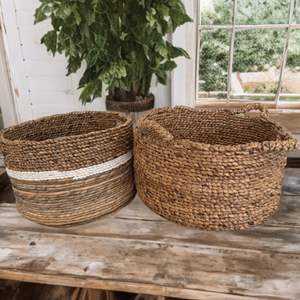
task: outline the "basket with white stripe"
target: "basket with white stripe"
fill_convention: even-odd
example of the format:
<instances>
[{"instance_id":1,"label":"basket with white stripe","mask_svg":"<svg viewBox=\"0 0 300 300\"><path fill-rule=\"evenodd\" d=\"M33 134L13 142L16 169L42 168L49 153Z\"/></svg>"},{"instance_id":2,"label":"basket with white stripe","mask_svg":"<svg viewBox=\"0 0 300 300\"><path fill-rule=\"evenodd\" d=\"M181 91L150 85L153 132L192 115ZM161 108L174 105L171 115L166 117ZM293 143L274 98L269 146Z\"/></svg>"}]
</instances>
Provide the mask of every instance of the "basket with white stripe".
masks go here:
<instances>
[{"instance_id":1,"label":"basket with white stripe","mask_svg":"<svg viewBox=\"0 0 300 300\"><path fill-rule=\"evenodd\" d=\"M2 130L0 137L0 150L4 155L6 168L13 186L18 210L27 218L38 223L51 226L59 226L85 222L111 212L128 203L135 195L132 165L132 121L124 115L118 113L104 112L77 112L42 118Z\"/></svg>"}]
</instances>

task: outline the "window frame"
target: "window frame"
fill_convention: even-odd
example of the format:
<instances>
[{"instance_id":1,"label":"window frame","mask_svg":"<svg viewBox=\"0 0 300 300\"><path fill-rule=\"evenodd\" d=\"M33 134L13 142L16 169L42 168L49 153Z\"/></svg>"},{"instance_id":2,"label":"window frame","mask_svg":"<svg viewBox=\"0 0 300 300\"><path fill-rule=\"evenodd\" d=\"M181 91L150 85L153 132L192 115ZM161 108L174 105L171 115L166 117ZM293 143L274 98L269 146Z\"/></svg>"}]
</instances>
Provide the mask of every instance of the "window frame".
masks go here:
<instances>
[{"instance_id":1,"label":"window frame","mask_svg":"<svg viewBox=\"0 0 300 300\"><path fill-rule=\"evenodd\" d=\"M269 110L270 115L276 120L280 121L284 126L295 133L300 133L300 103L284 101L279 101L281 87L288 54L290 34L294 29L300 29L300 24L292 23L293 11L295 0L290 0L289 15L289 20L288 24L268 24L246 25L238 25L233 19L233 24L227 25L201 25L200 20L200 4L201 0L182 0L189 15L193 18L193 22L183 26L180 30L176 31L173 36L173 42L179 46L187 49L191 57L191 60L177 60L178 68L172 73L172 106L183 105L200 108L212 108L216 107L235 108L251 103L263 103ZM232 74L233 58L234 51L235 33L241 30L252 30L255 29L280 29L286 30L286 35L284 43L283 57L280 69L280 79L278 83L277 92L273 101L267 102L238 98L230 98L231 93L228 92L231 85L230 78L230 74ZM226 98L202 98L198 100L199 65L200 57L199 48L200 50L200 36L203 29L207 30L218 29L227 29L233 32L230 43L230 53L227 79L229 82ZM233 0L233 7L234 19L236 19L237 13L237 0Z\"/></svg>"},{"instance_id":2,"label":"window frame","mask_svg":"<svg viewBox=\"0 0 300 300\"><path fill-rule=\"evenodd\" d=\"M287 94L281 93L284 71L286 67L291 33L294 30L300 30L300 24L293 23L294 9L296 0L289 0L288 22L284 24L255 24L251 25L247 24L238 24L236 23L238 11L237 10L239 0L232 0L232 20L231 24L225 25L209 25L201 24L201 13L199 11L198 26L198 36L196 37L198 40L198 45L200 45L201 36L201 32L204 31L223 29L228 30L231 36L230 40L229 57L228 66L226 99L221 99L224 101L229 102L237 100L243 103L245 99L237 99L238 96L245 96L250 98L251 94L246 93L242 95L234 94L232 92L232 84L231 79L233 71L234 55L236 36L236 32L240 32L250 30L270 29L277 30L286 30L279 76L276 93L268 95L263 93L262 96L274 96L274 100L270 101L270 104L275 103L275 107L282 108L282 106L287 107L295 107L294 103L292 102L285 101L285 103L280 103L280 97ZM206 102L220 100L220 98L215 99L213 98L207 98L203 97L199 99L197 94L196 103L200 105L204 101ZM199 74L199 63L197 63L197 74ZM199 0L198 9L200 10L200 0ZM300 109L300 102L296 107ZM259 102L266 104L266 102L258 101Z\"/></svg>"},{"instance_id":3,"label":"window frame","mask_svg":"<svg viewBox=\"0 0 300 300\"><path fill-rule=\"evenodd\" d=\"M189 53L190 59L188 59L181 57L176 59L177 67L171 74L171 104L173 107L177 105L184 105L192 107L196 106L197 89L198 75L197 77L198 71L197 67L198 61L198 31L199 9L200 2L197 0L182 0L188 14L194 20L178 28L172 36L172 41L176 46L184 48Z\"/></svg>"}]
</instances>

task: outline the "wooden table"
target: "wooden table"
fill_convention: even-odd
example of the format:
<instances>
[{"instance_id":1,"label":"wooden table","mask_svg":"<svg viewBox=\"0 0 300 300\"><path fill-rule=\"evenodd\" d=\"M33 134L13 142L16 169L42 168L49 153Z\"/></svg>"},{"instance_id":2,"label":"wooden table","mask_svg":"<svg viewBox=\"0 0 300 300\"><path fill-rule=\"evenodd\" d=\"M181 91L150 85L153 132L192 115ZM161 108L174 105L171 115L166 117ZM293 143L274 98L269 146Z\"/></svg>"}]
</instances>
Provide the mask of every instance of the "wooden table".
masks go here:
<instances>
[{"instance_id":1,"label":"wooden table","mask_svg":"<svg viewBox=\"0 0 300 300\"><path fill-rule=\"evenodd\" d=\"M69 228L55 229L34 224L26 220L17 213L13 204L0 204L0 278L30 282L79 287L124 291L155 295L169 296L188 299L219 300L282 299L300 299L300 195L284 195L280 211L264 225L240 232L209 232L182 227L165 220L151 212L137 197L130 205L110 215L89 224Z\"/></svg>"}]
</instances>

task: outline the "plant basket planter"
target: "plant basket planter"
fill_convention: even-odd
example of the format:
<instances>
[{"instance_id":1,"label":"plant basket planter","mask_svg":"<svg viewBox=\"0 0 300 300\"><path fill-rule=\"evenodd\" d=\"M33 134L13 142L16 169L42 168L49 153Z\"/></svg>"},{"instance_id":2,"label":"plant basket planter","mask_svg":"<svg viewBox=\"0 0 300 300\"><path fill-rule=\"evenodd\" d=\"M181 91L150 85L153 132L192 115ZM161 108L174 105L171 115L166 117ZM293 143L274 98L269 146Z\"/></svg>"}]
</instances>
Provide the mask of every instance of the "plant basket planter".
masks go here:
<instances>
[{"instance_id":1,"label":"plant basket planter","mask_svg":"<svg viewBox=\"0 0 300 300\"><path fill-rule=\"evenodd\" d=\"M106 99L106 106L107 110L111 111L128 112L140 112L152 109L154 108L155 99L153 95L148 95L150 96L145 97L141 100L133 101L117 101L108 96Z\"/></svg>"},{"instance_id":2,"label":"plant basket planter","mask_svg":"<svg viewBox=\"0 0 300 300\"><path fill-rule=\"evenodd\" d=\"M124 205L134 197L135 193L132 165L132 121L127 117L117 113L95 112L83 112L58 115L24 123L4 130L0 136L0 150L4 154L7 171L12 183L19 212L32 221L45 225L56 226L85 222L111 212Z\"/></svg>"},{"instance_id":3,"label":"plant basket planter","mask_svg":"<svg viewBox=\"0 0 300 300\"><path fill-rule=\"evenodd\" d=\"M160 215L181 224L211 230L234 230L243 229L255 224L259 224L272 215L279 205L284 168L286 164L288 151L295 149L297 141L279 125L270 120L264 108L259 105L251 105L236 111L224 110L195 110L183 107L158 109L151 112L140 120L135 131L135 176L138 193L147 206ZM260 109L262 113L258 116L248 116L247 111Z\"/></svg>"}]
</instances>

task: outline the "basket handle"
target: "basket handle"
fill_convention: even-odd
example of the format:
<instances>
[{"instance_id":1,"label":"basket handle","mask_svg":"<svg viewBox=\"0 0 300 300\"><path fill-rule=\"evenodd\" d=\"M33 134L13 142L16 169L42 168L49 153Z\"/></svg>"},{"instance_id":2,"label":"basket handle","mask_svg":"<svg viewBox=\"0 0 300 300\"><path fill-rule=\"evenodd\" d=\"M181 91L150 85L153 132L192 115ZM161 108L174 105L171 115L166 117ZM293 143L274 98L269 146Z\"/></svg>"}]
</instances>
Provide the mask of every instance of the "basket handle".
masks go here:
<instances>
[{"instance_id":1,"label":"basket handle","mask_svg":"<svg viewBox=\"0 0 300 300\"><path fill-rule=\"evenodd\" d=\"M155 144L168 143L174 140L174 136L171 133L161 126L156 122L151 120L143 119L138 124L136 128L136 132L144 139L146 139L150 142Z\"/></svg>"},{"instance_id":2,"label":"basket handle","mask_svg":"<svg viewBox=\"0 0 300 300\"><path fill-rule=\"evenodd\" d=\"M252 104L246 105L232 111L232 114L245 114L251 111L259 110L261 113L260 115L263 117L267 118L268 116L268 109L263 105L259 103L256 103Z\"/></svg>"}]
</instances>

